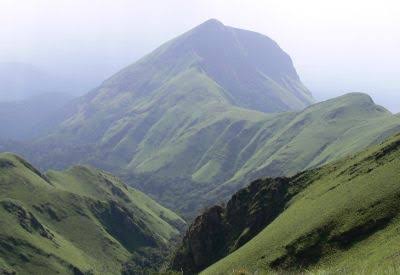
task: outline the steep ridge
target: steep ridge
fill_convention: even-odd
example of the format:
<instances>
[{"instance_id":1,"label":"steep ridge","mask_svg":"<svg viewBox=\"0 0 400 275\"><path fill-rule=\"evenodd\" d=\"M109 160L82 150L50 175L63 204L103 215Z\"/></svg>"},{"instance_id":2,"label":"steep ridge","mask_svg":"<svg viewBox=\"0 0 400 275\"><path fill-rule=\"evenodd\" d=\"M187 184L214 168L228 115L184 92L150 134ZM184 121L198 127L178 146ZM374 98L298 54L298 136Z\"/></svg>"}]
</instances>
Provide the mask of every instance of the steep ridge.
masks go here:
<instances>
[{"instance_id":1,"label":"steep ridge","mask_svg":"<svg viewBox=\"0 0 400 275\"><path fill-rule=\"evenodd\" d=\"M68 111L62 113L64 118L58 129L24 149L24 144L2 142L4 150L20 152L34 163L44 169L53 168L64 168L74 163L89 163L115 172L122 169L137 175L163 170L158 176L189 177L202 157L200 153L207 150L207 140L198 145L194 139L202 138L197 131L212 125L211 140L221 131L235 120L243 117L256 122L265 117L264 112L278 112L302 109L313 102L312 96L301 83L290 58L276 43L266 36L253 32L229 27L216 20L209 20L184 34L168 42L132 65L122 70L85 96L73 102L73 106L68 106Z\"/></svg>"},{"instance_id":2,"label":"steep ridge","mask_svg":"<svg viewBox=\"0 0 400 275\"><path fill-rule=\"evenodd\" d=\"M166 115L170 108L178 108L183 119L178 117L178 123L183 123L190 118L188 112L193 115L201 104L204 113L209 108L235 106L266 112L277 112L301 109L313 102L311 95L302 85L289 56L280 49L276 43L267 37L257 33L228 27L215 20L210 20L172 40L104 82L101 86L82 98L78 112L65 121L62 128L66 132L74 130L75 142L108 141L111 136L117 138L116 134L130 121L130 125L137 121L148 124L162 123L160 114Z\"/></svg>"},{"instance_id":3,"label":"steep ridge","mask_svg":"<svg viewBox=\"0 0 400 275\"><path fill-rule=\"evenodd\" d=\"M366 273L383 271L398 261L400 239L397 234L400 224L399 214L400 204L400 135L396 135L383 143L341 160L314 170L309 170L288 178L265 179L256 181L234 195L225 207L221 206L212 207L196 219L187 232L182 244L175 257L172 266L178 270L182 267L188 273L197 272L226 255L226 257L205 270L203 274L225 274L235 269L244 272L253 272L257 270L296 270L303 269L333 272L358 272L362 270ZM219 232L212 235L207 232ZM214 245L220 249L213 250Z\"/></svg>"},{"instance_id":4,"label":"steep ridge","mask_svg":"<svg viewBox=\"0 0 400 275\"><path fill-rule=\"evenodd\" d=\"M400 131L400 118L391 114L383 108L374 104L368 95L354 93L313 105L300 112L275 115L256 120L245 116L244 112L234 119L221 118L188 135L178 143L171 144L166 150L157 153L165 159L170 156L164 169L159 167L153 171L142 170L147 177L134 177L129 172L123 177L132 182L139 182L138 186L147 193L159 199L166 205L173 208L179 207L182 212L194 214L201 207L214 204L229 197L246 183L265 175L274 176L292 175L302 170L321 165L355 152L382 141L389 136ZM151 162L142 162L141 167L154 164ZM186 145L184 152L179 151L182 143ZM189 177L180 173L188 170ZM181 152L177 156L172 152ZM176 197L181 198L177 203ZM200 150L194 152L192 148ZM176 170L176 175L171 173ZM156 162L157 158L151 160Z\"/></svg>"},{"instance_id":5,"label":"steep ridge","mask_svg":"<svg viewBox=\"0 0 400 275\"><path fill-rule=\"evenodd\" d=\"M157 267L162 262L161 255L166 252L170 241L177 236L184 225L184 221L170 210L164 208L140 192L126 185L112 175L96 169L81 166L72 168L64 172L52 171L46 174L42 174L20 157L3 152L0 156L0 272L23 274L53 274L57 273L68 274L121 274L121 272L140 272L147 268Z\"/></svg>"},{"instance_id":6,"label":"steep ridge","mask_svg":"<svg viewBox=\"0 0 400 275\"><path fill-rule=\"evenodd\" d=\"M162 117L162 121L144 133L147 127L145 122L129 127L123 141L114 147L108 143L98 146L93 144L77 145L64 143L62 135L52 141L48 139L33 146L16 145L5 148L21 153L45 167L63 167L69 163L90 163L95 166L110 170L122 177L126 182L140 189L158 200L168 207L190 216L195 215L200 208L228 198L248 182L265 175L272 176L292 175L299 171L324 164L361 150L384 139L400 130L400 117L375 104L368 95L353 93L310 106L303 111L274 114L265 114L243 109L228 108L222 109L216 108L207 112L200 106L197 120L179 124L179 111L170 108Z\"/></svg>"},{"instance_id":7,"label":"steep ridge","mask_svg":"<svg viewBox=\"0 0 400 275\"><path fill-rule=\"evenodd\" d=\"M33 146L15 145L5 148L21 153L45 167L63 167L69 163L90 163L95 166L110 170L122 177L126 182L140 189L172 209L178 210L186 215L193 216L201 207L214 204L229 197L248 182L265 175L272 176L291 175L299 171L324 164L382 141L400 130L400 117L393 115L382 107L375 105L368 95L354 93L310 106L302 111L268 115L248 110L231 108L210 110L208 114L199 106L202 119L181 124L176 121L181 116L173 110L169 109L162 119L173 123L162 122L151 128L148 134L141 136L146 129L146 123L136 125L125 135L124 140L115 147L107 143L99 147L93 144L79 145L64 143L61 136L52 141L48 139ZM138 135L143 140L137 143ZM129 159L134 154L134 160Z\"/></svg>"},{"instance_id":8,"label":"steep ridge","mask_svg":"<svg viewBox=\"0 0 400 275\"><path fill-rule=\"evenodd\" d=\"M361 94L351 94L304 108L313 102L311 96L301 83L289 56L270 39L260 34L228 27L215 20L210 20L169 42L104 82L101 86L74 102L74 106L69 106L60 127L32 144L1 142L0 149L19 153L42 169L67 167L75 163L88 164L110 171L124 179L128 183L150 195L168 207L188 216L194 216L201 207L226 199L246 183L263 175L275 176L290 175L302 170L323 164L376 143L399 130L400 118L391 114L383 108L374 104L369 96Z\"/></svg>"}]
</instances>

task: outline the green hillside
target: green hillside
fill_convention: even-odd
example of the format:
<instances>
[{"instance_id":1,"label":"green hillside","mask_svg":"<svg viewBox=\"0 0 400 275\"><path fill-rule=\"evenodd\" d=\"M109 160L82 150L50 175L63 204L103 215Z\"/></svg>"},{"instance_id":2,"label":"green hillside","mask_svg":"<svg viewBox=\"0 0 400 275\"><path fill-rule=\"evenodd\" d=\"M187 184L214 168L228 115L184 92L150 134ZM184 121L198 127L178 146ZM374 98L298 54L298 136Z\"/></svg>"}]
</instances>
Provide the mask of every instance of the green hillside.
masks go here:
<instances>
[{"instance_id":1,"label":"green hillside","mask_svg":"<svg viewBox=\"0 0 400 275\"><path fill-rule=\"evenodd\" d=\"M160 255L166 252L170 241L177 236L184 225L184 221L170 210L164 208L140 192L127 186L114 176L99 170L82 166L74 167L64 172L52 171L44 175L24 160L12 154L2 153L0 159L0 273L14 271L18 274L93 274L121 274L121 270L137 272L143 268L155 267L161 263Z\"/></svg>"},{"instance_id":2,"label":"green hillside","mask_svg":"<svg viewBox=\"0 0 400 275\"><path fill-rule=\"evenodd\" d=\"M264 209L263 215L273 215L272 211L281 210L276 217L266 224L265 228L253 238L238 249L202 272L202 274L228 274L234 270L238 272L271 271L288 270L298 271L302 269L321 274L341 273L370 274L374 272L394 274L399 270L400 239L398 233L400 226L399 212L400 208L400 135L396 135L383 143L318 169L306 171L290 178L275 179L275 183L281 181L276 188L284 190L280 205L277 200L269 201L270 206ZM262 200L265 196L254 195L271 185L271 180L266 179L263 183L258 182L251 185L248 190L244 190L235 195L222 212L229 210L239 201L245 206L251 206L250 216L242 215L245 221L251 223L252 213L265 205ZM239 227L232 227L239 232L230 231L230 235L242 236L253 228ZM204 237L205 231L199 231L196 235ZM252 196L246 196L247 192L252 192ZM202 247L196 249L201 252ZM231 239L230 246L234 244Z\"/></svg>"},{"instance_id":3,"label":"green hillside","mask_svg":"<svg viewBox=\"0 0 400 275\"><path fill-rule=\"evenodd\" d=\"M194 216L200 208L227 198L249 181L264 175L274 176L291 175L301 170L320 165L358 151L400 130L400 116L394 116L382 107L375 105L369 96L362 94L351 94L309 106L313 101L310 94L302 85L290 58L274 41L260 34L228 27L215 20L211 20L170 41L132 65L122 70L85 96L75 101L73 107L69 106L62 124L49 135L28 144L3 144L6 150L19 153L42 169L54 168L63 169L75 163L88 164L110 171L122 178L128 184L141 190L166 206L188 216Z\"/></svg>"},{"instance_id":4,"label":"green hillside","mask_svg":"<svg viewBox=\"0 0 400 275\"><path fill-rule=\"evenodd\" d=\"M378 143L400 130L400 116L393 115L382 107L375 104L368 95L353 93L312 105L302 111L273 114L267 114L230 106L222 107L218 104L206 105L207 101L212 98L212 93L202 101L194 102L189 105L196 112L185 113L184 106L177 105L173 108L166 107L160 113L160 120L148 130L146 122L139 119L123 118L127 125L114 124L112 128L118 128L116 135L123 139L117 143L113 134L101 144L69 145L61 134L51 139L47 139L22 151L26 157L46 167L63 167L70 163L87 163L112 171L121 177L128 183L144 191L168 207L192 216L203 206L213 204L230 196L247 182L265 175L272 176L291 175L299 171L324 164ZM22 145L11 149L21 152ZM207 81L198 83L205 86Z\"/></svg>"},{"instance_id":5,"label":"green hillside","mask_svg":"<svg viewBox=\"0 0 400 275\"><path fill-rule=\"evenodd\" d=\"M246 183L262 176L277 176L294 174L299 171L323 164L361 150L373 144L379 143L389 136L400 131L400 117L391 114L383 108L374 104L369 96L362 94L349 94L344 96L310 106L303 111L268 115L245 110L232 110L184 130L172 132L170 137L160 146L158 151L146 151L137 156L137 164L120 172L128 182L139 182L139 187L169 206L185 213L192 213L203 206L213 204L229 197ZM137 174L143 176L135 178ZM177 196L181 199L176 201Z\"/></svg>"}]
</instances>

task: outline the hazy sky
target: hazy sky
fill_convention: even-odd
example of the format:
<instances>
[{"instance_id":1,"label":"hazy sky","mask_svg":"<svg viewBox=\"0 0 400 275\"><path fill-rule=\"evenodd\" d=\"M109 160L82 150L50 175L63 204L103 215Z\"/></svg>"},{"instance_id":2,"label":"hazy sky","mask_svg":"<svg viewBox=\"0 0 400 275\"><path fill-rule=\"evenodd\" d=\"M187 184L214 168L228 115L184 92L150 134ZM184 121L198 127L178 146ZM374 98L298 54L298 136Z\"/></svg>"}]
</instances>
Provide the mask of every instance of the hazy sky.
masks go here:
<instances>
[{"instance_id":1,"label":"hazy sky","mask_svg":"<svg viewBox=\"0 0 400 275\"><path fill-rule=\"evenodd\" d=\"M159 45L210 18L215 18L227 25L256 31L267 35L276 41L292 58L301 78L318 100L352 91L369 93L379 103L396 112L400 112L400 4L396 1L384 0L376 1L340 0L332 1L310 0L295 1L281 0L272 1L232 0L182 0L160 1L148 0L142 1L130 0L0 0L0 62L21 62L33 64L55 74L64 75L82 81L82 85L92 86L100 83L102 79L112 74L124 66L130 64Z\"/></svg>"}]
</instances>

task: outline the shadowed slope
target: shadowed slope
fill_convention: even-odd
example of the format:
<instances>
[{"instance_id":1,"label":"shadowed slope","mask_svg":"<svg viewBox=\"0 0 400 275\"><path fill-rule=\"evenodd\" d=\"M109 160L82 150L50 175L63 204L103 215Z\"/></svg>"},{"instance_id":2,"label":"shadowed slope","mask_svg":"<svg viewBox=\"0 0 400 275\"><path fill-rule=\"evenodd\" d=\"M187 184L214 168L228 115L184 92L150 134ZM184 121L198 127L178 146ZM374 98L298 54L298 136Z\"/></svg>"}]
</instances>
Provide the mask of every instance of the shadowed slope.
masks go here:
<instances>
[{"instance_id":1,"label":"shadowed slope","mask_svg":"<svg viewBox=\"0 0 400 275\"><path fill-rule=\"evenodd\" d=\"M151 266L142 266L147 257L151 257L161 249L166 249L168 242L178 234L184 223L177 215L159 205L143 194L127 186L110 174L95 169L84 167L75 167L65 172L50 172L45 176L22 159L12 154L0 154L0 256L7 270L13 270L20 274L40 274L45 273L82 274L86 272L120 274L125 262L136 263L138 268Z\"/></svg>"}]
</instances>

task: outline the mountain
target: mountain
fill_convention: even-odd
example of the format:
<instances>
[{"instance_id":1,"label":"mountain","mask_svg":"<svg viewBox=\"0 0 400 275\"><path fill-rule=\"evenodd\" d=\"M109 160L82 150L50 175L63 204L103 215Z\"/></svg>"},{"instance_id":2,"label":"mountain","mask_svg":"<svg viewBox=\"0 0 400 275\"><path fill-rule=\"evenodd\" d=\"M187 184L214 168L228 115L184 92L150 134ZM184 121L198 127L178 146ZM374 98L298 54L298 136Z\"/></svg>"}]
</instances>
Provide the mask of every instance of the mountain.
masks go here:
<instances>
[{"instance_id":1,"label":"mountain","mask_svg":"<svg viewBox=\"0 0 400 275\"><path fill-rule=\"evenodd\" d=\"M301 109L313 102L311 95L301 83L290 58L269 38L260 34L228 27L215 20L210 20L165 44L137 62L121 71L106 81L99 87L82 98L78 105L78 113L66 118L61 128L62 133L70 142L79 143L102 142L114 147L128 139L133 139L132 143L137 143L156 125L172 129L181 126L204 121L212 112L217 114L233 107L242 107L265 112L278 112ZM138 125L143 125L142 129L137 130ZM136 151L132 146L129 151ZM131 134L138 131L142 133ZM236 112L241 110L236 108Z\"/></svg>"},{"instance_id":2,"label":"mountain","mask_svg":"<svg viewBox=\"0 0 400 275\"><path fill-rule=\"evenodd\" d=\"M197 217L187 232L182 244L173 259L172 267L177 270L183 269L187 274L204 270L201 274L225 274L235 269L247 275L257 270L285 272L306 270L319 273L380 273L398 270L400 239L397 234L400 227L400 135L397 134L383 143L369 148L363 151L317 169L308 170L291 177L259 179L233 195L226 206L215 206L210 208L202 215Z\"/></svg>"},{"instance_id":3,"label":"mountain","mask_svg":"<svg viewBox=\"0 0 400 275\"><path fill-rule=\"evenodd\" d=\"M0 274L9 274L67 274L132 274L141 272L143 268L155 267L163 261L160 255L165 254L172 239L178 236L185 224L183 220L171 211L161 206L142 193L126 185L113 175L89 167L77 166L64 171L50 171L46 174L41 173L22 158L9 153L1 153L0 159Z\"/></svg>"},{"instance_id":4,"label":"mountain","mask_svg":"<svg viewBox=\"0 0 400 275\"><path fill-rule=\"evenodd\" d=\"M134 182L139 182L138 186L147 193L159 199L166 205L175 209L177 205L182 212L192 214L202 207L227 199L247 182L265 175L274 176L291 175L299 171L324 164L382 141L389 136L400 131L400 117L393 115L383 108L374 104L369 96L362 94L348 94L348 95L313 105L300 112L292 112L275 115L254 117L246 116L246 112L242 111L240 116L233 118L221 117L194 130L194 127L181 134L161 150L155 153L152 158L142 159L137 163L142 172L147 173L147 179L138 177L135 181L129 174L124 176ZM163 166L158 165L160 157L164 161ZM178 175L183 171L188 171L189 177L184 174Z\"/></svg>"},{"instance_id":5,"label":"mountain","mask_svg":"<svg viewBox=\"0 0 400 275\"><path fill-rule=\"evenodd\" d=\"M0 139L7 140L7 139L18 140L29 140L49 132L56 127L58 121L57 117L63 118L60 114L60 109L63 109L73 98L71 95L59 93L50 93L30 97L26 99L22 100L6 102L0 102L0 125L2 125L0 132Z\"/></svg>"},{"instance_id":6,"label":"mountain","mask_svg":"<svg viewBox=\"0 0 400 275\"><path fill-rule=\"evenodd\" d=\"M145 192L166 206L188 216L194 216L201 207L226 199L248 182L263 175L277 176L293 174L301 170L320 165L379 142L400 129L400 119L373 102L369 96L362 94L351 94L313 105L311 96L301 83L289 57L270 39L260 34L228 27L215 20L210 20L165 44L134 64L122 70L85 96L75 100L73 106L62 117L59 127L32 143L2 143L3 150L18 152L42 169L53 168L64 168L74 163L90 164L112 172L129 184Z\"/></svg>"},{"instance_id":7,"label":"mountain","mask_svg":"<svg viewBox=\"0 0 400 275\"><path fill-rule=\"evenodd\" d=\"M75 94L77 90L80 90L79 85L75 82L68 79L64 79L31 64L11 62L0 62L0 102L7 101L18 101L27 99L44 94L52 93Z\"/></svg>"}]
</instances>

